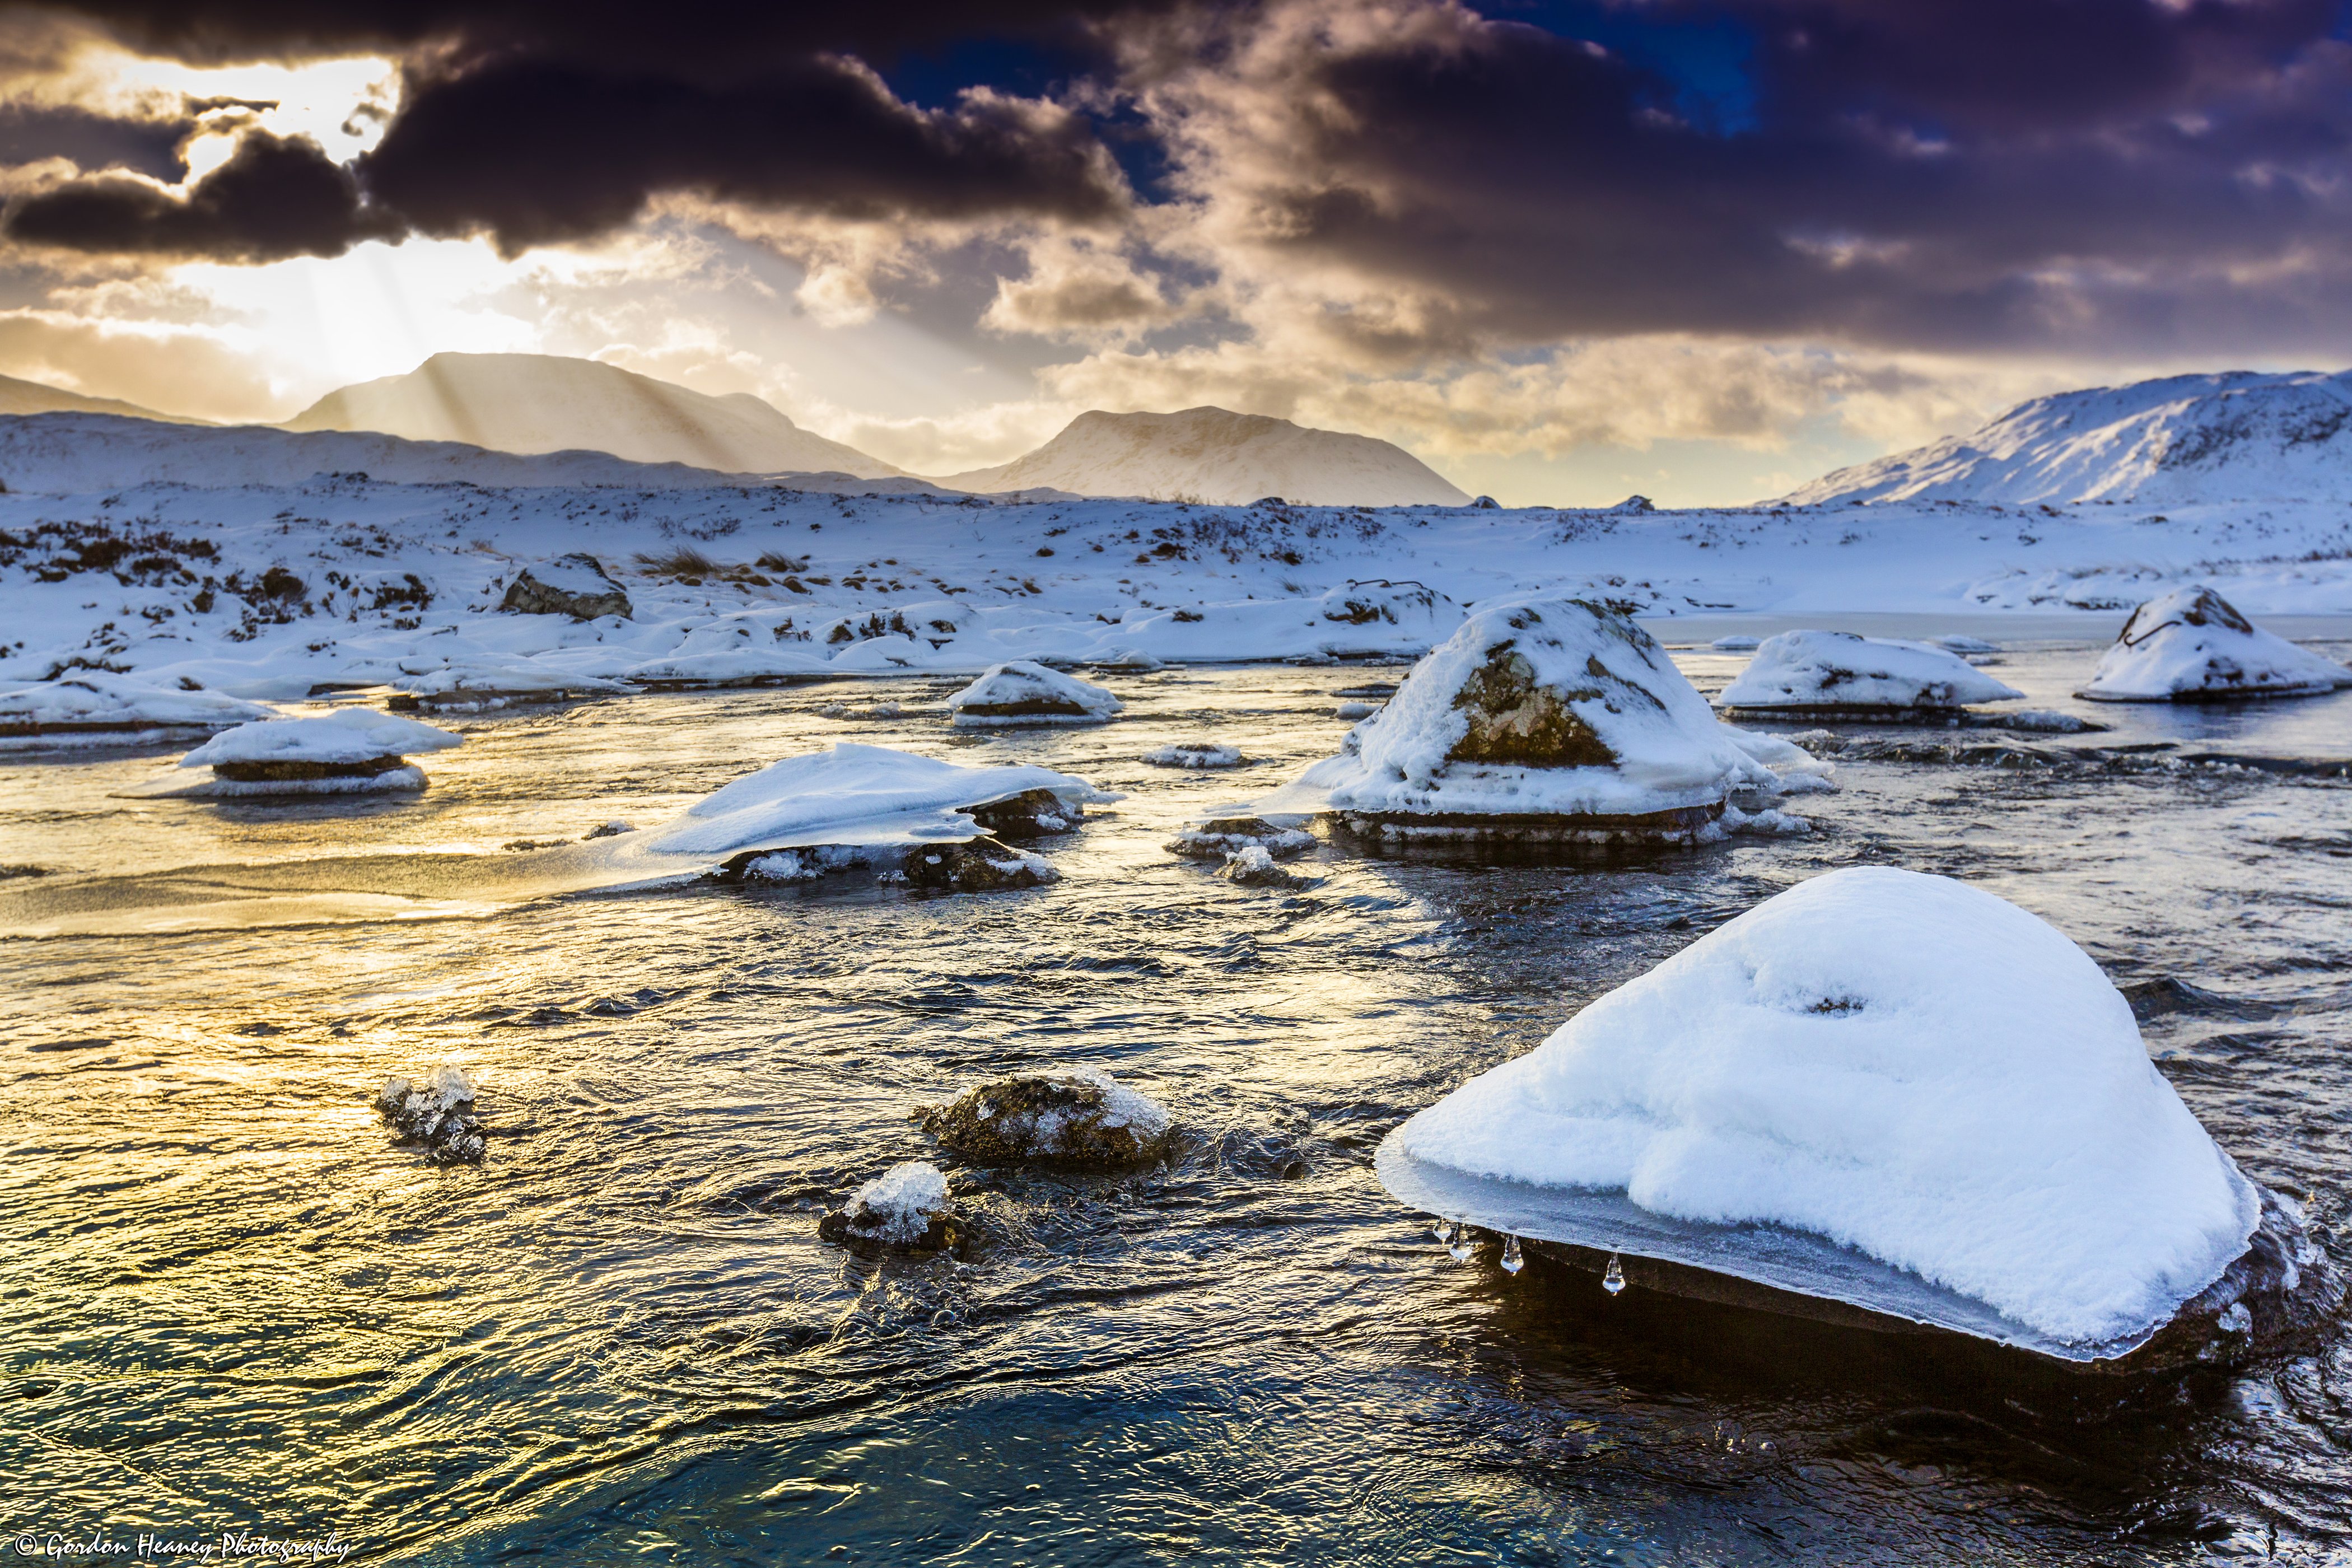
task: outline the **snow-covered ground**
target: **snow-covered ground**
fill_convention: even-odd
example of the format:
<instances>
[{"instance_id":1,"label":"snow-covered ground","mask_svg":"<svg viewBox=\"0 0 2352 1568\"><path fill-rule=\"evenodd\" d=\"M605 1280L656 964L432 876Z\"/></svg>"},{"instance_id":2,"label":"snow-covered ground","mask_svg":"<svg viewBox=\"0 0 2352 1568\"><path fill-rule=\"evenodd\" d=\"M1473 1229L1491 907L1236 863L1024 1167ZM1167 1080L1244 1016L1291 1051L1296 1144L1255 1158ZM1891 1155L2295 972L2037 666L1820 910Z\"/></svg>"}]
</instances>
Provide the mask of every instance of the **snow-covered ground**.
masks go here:
<instances>
[{"instance_id":1,"label":"snow-covered ground","mask_svg":"<svg viewBox=\"0 0 2352 1568\"><path fill-rule=\"evenodd\" d=\"M321 685L385 685L427 694L981 669L1016 658L1086 662L1418 654L1445 638L1475 605L1537 595L1588 595L1658 617L1750 614L2103 612L2086 630L2175 585L2207 581L2250 616L2352 613L2352 512L2339 503L2213 503L2175 508L1913 503L1675 512L1436 507L1285 508L875 495L681 482L691 474L574 454L532 458L349 435L204 429L60 414L0 424L0 682L20 684L97 667L249 697L297 698ZM574 551L594 554L627 589L634 618L585 622L497 609L519 568ZM403 463L436 452L441 482L397 483L344 474L289 479L304 443L366 443ZM108 473L144 476L127 489L104 484Z\"/></svg>"}]
</instances>

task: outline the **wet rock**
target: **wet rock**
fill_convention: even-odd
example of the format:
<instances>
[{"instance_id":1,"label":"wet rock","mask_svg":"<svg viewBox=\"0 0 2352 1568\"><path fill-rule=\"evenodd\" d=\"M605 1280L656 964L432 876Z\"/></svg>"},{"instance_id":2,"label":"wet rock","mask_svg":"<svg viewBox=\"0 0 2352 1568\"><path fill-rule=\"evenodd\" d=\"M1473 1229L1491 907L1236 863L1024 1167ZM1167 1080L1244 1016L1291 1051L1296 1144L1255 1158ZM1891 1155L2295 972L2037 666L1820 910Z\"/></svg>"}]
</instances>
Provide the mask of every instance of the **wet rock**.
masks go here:
<instances>
[{"instance_id":1,"label":"wet rock","mask_svg":"<svg viewBox=\"0 0 2352 1568\"><path fill-rule=\"evenodd\" d=\"M587 841L618 836L635 831L635 826L625 821L614 820L601 825L583 836L583 841Z\"/></svg>"},{"instance_id":2,"label":"wet rock","mask_svg":"<svg viewBox=\"0 0 2352 1568\"><path fill-rule=\"evenodd\" d=\"M508 588L499 606L504 611L526 614L561 614L585 621L607 615L630 619L634 609L624 589L609 576L597 558L585 553L571 553L520 569Z\"/></svg>"},{"instance_id":3,"label":"wet rock","mask_svg":"<svg viewBox=\"0 0 2352 1568\"><path fill-rule=\"evenodd\" d=\"M1035 1163L1097 1167L1124 1167L1159 1157L1165 1151L1174 1121L1165 1108L1096 1069L1079 1068L1004 1079L973 1089L944 1107L925 1107L912 1113L915 1123L959 1157L981 1164L1013 1165Z\"/></svg>"},{"instance_id":4,"label":"wet rock","mask_svg":"<svg viewBox=\"0 0 2352 1568\"><path fill-rule=\"evenodd\" d=\"M963 808L964 813L992 836L1001 839L1022 841L1069 831L1076 827L1084 818L1083 805L1076 800L1045 788L1029 790L1004 799Z\"/></svg>"},{"instance_id":5,"label":"wet rock","mask_svg":"<svg viewBox=\"0 0 2352 1568\"><path fill-rule=\"evenodd\" d=\"M1278 826L1260 817L1212 818L1184 826L1166 846L1170 852L1186 858L1221 861L1253 847L1262 847L1274 858L1286 858L1300 855L1315 846L1314 835L1296 826Z\"/></svg>"},{"instance_id":6,"label":"wet rock","mask_svg":"<svg viewBox=\"0 0 2352 1568\"><path fill-rule=\"evenodd\" d=\"M2265 1188L2261 1189L2262 1216L2246 1249L2210 1287L2182 1305L2170 1322L2147 1344L2119 1363L2129 1371L2197 1363L2229 1364L2285 1353L2305 1346L2333 1323L2346 1299L2345 1283L2310 1236L2305 1215L2297 1201Z\"/></svg>"},{"instance_id":7,"label":"wet rock","mask_svg":"<svg viewBox=\"0 0 2352 1568\"><path fill-rule=\"evenodd\" d=\"M375 1098L375 1108L399 1132L403 1142L423 1144L430 1162L442 1164L480 1161L487 1142L476 1110L477 1086L462 1069L446 1065L433 1068L418 1082L400 1076L388 1079Z\"/></svg>"},{"instance_id":8,"label":"wet rock","mask_svg":"<svg viewBox=\"0 0 2352 1568\"><path fill-rule=\"evenodd\" d=\"M1264 845L1251 845L1228 857L1217 874L1223 879L1243 886L1294 889L1313 879L1296 875L1281 867Z\"/></svg>"},{"instance_id":9,"label":"wet rock","mask_svg":"<svg viewBox=\"0 0 2352 1568\"><path fill-rule=\"evenodd\" d=\"M919 847L908 851L899 871L908 885L920 891L978 892L1032 889L1059 880L1061 873L1043 857L1023 851L989 837L962 843Z\"/></svg>"},{"instance_id":10,"label":"wet rock","mask_svg":"<svg viewBox=\"0 0 2352 1568\"><path fill-rule=\"evenodd\" d=\"M841 1209L826 1213L819 1221L817 1235L825 1241L865 1248L910 1252L960 1251L969 1243L969 1227L950 1201L945 1178L936 1166L925 1162L905 1162L860 1186Z\"/></svg>"}]
</instances>

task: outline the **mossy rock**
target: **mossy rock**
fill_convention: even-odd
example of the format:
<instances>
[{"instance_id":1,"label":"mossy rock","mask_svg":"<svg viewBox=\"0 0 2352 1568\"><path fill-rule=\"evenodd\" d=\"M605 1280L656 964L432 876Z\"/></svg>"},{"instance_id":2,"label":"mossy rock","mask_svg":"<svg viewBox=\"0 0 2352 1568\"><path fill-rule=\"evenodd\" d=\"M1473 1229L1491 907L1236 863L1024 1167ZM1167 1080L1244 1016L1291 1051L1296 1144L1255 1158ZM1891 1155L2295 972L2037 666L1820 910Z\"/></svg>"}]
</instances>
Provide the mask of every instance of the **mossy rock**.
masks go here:
<instances>
[{"instance_id":1,"label":"mossy rock","mask_svg":"<svg viewBox=\"0 0 2352 1568\"><path fill-rule=\"evenodd\" d=\"M943 1107L924 1107L911 1114L913 1122L959 1157L976 1163L992 1165L1042 1164L1099 1168L1127 1167L1155 1159L1165 1151L1171 1125L1166 1112L1152 1102L1097 1076L1075 1074L1038 1074L1004 1079L975 1089Z\"/></svg>"}]
</instances>

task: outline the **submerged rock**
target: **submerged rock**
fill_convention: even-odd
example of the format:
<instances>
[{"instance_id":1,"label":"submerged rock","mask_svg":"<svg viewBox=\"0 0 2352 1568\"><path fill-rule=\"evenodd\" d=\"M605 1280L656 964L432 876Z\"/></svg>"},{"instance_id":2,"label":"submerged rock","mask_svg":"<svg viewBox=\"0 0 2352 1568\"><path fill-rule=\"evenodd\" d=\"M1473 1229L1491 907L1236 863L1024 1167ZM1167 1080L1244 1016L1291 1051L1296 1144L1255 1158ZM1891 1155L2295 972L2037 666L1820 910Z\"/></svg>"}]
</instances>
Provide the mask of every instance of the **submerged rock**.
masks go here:
<instances>
[{"instance_id":1,"label":"submerged rock","mask_svg":"<svg viewBox=\"0 0 2352 1568\"><path fill-rule=\"evenodd\" d=\"M961 1251L969 1240L969 1229L950 1201L945 1177L936 1166L925 1162L905 1162L858 1187L842 1209L826 1213L818 1223L819 1238L838 1244L908 1252Z\"/></svg>"},{"instance_id":2,"label":"submerged rock","mask_svg":"<svg viewBox=\"0 0 2352 1568\"><path fill-rule=\"evenodd\" d=\"M2025 694L1981 672L1957 653L1922 642L1863 637L1850 633L1809 630L1779 634L1762 642L1745 671L1719 696L1718 706L1732 718L1756 718L1956 722L1966 704L2020 699Z\"/></svg>"},{"instance_id":3,"label":"submerged rock","mask_svg":"<svg viewBox=\"0 0 2352 1568\"><path fill-rule=\"evenodd\" d=\"M425 1145L428 1159L438 1164L479 1161L487 1142L476 1110L477 1085L461 1068L443 1065L430 1070L419 1082L402 1077L389 1078L375 1097L375 1107L398 1131L403 1142Z\"/></svg>"},{"instance_id":4,"label":"submerged rock","mask_svg":"<svg viewBox=\"0 0 2352 1568\"><path fill-rule=\"evenodd\" d=\"M1108 689L1032 661L1016 660L990 667L979 679L947 700L956 724L962 726L991 725L1078 724L1105 722L1120 711L1124 704Z\"/></svg>"},{"instance_id":5,"label":"submerged rock","mask_svg":"<svg viewBox=\"0 0 2352 1568\"><path fill-rule=\"evenodd\" d=\"M2208 585L2179 589L2138 606L2100 661L2091 683L2077 695L2104 701L2207 701L2316 695L2352 684L2352 670L2255 626Z\"/></svg>"},{"instance_id":6,"label":"submerged rock","mask_svg":"<svg viewBox=\"0 0 2352 1568\"><path fill-rule=\"evenodd\" d=\"M1258 807L1271 816L1302 810L1329 812L1349 831L1403 842L1499 840L1521 847L1703 842L1718 835L1713 826L1733 793L1777 795L1782 786L1769 756L1817 770L1819 763L1725 726L1658 645L1624 613L1579 601L1540 601L1482 612L1413 668L1386 705L1349 732L1339 755L1320 762Z\"/></svg>"},{"instance_id":7,"label":"submerged rock","mask_svg":"<svg viewBox=\"0 0 2352 1568\"><path fill-rule=\"evenodd\" d=\"M1165 1108L1094 1068L1078 1068L1007 1078L973 1089L946 1106L919 1108L910 1120L961 1158L981 1164L1009 1165L1035 1163L1101 1167L1127 1167L1163 1154L1174 1122Z\"/></svg>"},{"instance_id":8,"label":"submerged rock","mask_svg":"<svg viewBox=\"0 0 2352 1568\"><path fill-rule=\"evenodd\" d=\"M453 749L463 742L460 735L418 721L360 708L346 708L323 716L259 721L225 731L179 759L181 768L210 767L213 780L173 793L219 795L303 795L422 789L427 781L422 771L406 761L405 752Z\"/></svg>"},{"instance_id":9,"label":"submerged rock","mask_svg":"<svg viewBox=\"0 0 2352 1568\"><path fill-rule=\"evenodd\" d=\"M2233 1275L2248 1282L2216 1310L2261 1310L2263 1279L2288 1294L2318 1284L2290 1213L2245 1178L2149 1062L2128 1005L2081 948L2028 912L1964 883L1889 868L1863 867L1821 876L1767 901L1587 1007L1534 1051L1481 1076L1406 1123L1382 1150L1382 1179L1424 1195L1450 1186L1454 1215L1535 1238L1636 1254L2084 1362L2128 1355ZM2273 1208L2285 1228L2273 1243L2257 1239Z\"/></svg>"},{"instance_id":10,"label":"submerged rock","mask_svg":"<svg viewBox=\"0 0 2352 1568\"><path fill-rule=\"evenodd\" d=\"M1288 858L1314 847L1314 835L1296 826L1279 825L1254 816L1209 818L1185 826L1165 846L1171 853L1188 858L1221 861L1252 847L1263 848L1274 858Z\"/></svg>"},{"instance_id":11,"label":"submerged rock","mask_svg":"<svg viewBox=\"0 0 2352 1568\"><path fill-rule=\"evenodd\" d=\"M1193 742L1171 743L1144 753L1140 760L1149 765L1194 770L1223 770L1244 765L1248 760L1237 748L1223 743Z\"/></svg>"},{"instance_id":12,"label":"submerged rock","mask_svg":"<svg viewBox=\"0 0 2352 1568\"><path fill-rule=\"evenodd\" d=\"M583 621L609 615L630 619L634 609L624 589L611 578L598 559L587 553L571 553L520 569L506 591L499 608L511 613L566 615Z\"/></svg>"}]
</instances>

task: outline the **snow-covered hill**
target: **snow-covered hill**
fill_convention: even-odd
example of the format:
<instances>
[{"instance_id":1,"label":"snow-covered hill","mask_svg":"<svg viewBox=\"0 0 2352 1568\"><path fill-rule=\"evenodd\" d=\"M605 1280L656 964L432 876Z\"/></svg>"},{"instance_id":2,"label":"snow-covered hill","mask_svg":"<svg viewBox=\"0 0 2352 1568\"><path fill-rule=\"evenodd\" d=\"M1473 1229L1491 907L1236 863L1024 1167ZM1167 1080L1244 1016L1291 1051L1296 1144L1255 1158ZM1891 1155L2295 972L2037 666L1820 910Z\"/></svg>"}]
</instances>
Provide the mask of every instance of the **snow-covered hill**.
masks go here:
<instances>
[{"instance_id":1,"label":"snow-covered hill","mask_svg":"<svg viewBox=\"0 0 2352 1568\"><path fill-rule=\"evenodd\" d=\"M209 422L163 413L118 399L88 396L29 380L0 375L0 416L61 412L94 413L188 425L205 425Z\"/></svg>"},{"instance_id":2,"label":"snow-covered hill","mask_svg":"<svg viewBox=\"0 0 2352 1568\"><path fill-rule=\"evenodd\" d=\"M822 492L945 495L940 487L910 477L856 479L838 473L726 474L680 464L632 462L604 452L575 450L525 456L448 441L417 441L370 432L290 432L275 427L178 425L105 414L61 413L19 416L0 415L0 482L12 490L39 494L92 494L147 484L176 484L208 489L294 486L318 478L352 475L383 483L412 485L462 483L486 487L529 489L620 486L645 491L778 483L785 488Z\"/></svg>"},{"instance_id":3,"label":"snow-covered hill","mask_svg":"<svg viewBox=\"0 0 2352 1568\"><path fill-rule=\"evenodd\" d=\"M1232 505L1273 496L1306 505L1461 505L1470 498L1402 448L1371 437L1303 427L1285 420L1202 406L1171 414L1090 412L1080 416L1050 442L1011 463L946 477L940 484L984 493L1046 487L1095 497L1130 497Z\"/></svg>"},{"instance_id":4,"label":"snow-covered hill","mask_svg":"<svg viewBox=\"0 0 2352 1568\"><path fill-rule=\"evenodd\" d=\"M421 441L454 441L499 451L531 454L579 450L603 452L639 463L677 463L723 473L840 472L866 479L898 475L901 469L804 430L764 401L747 393L712 396L593 361L558 355L444 353L434 355L412 373L341 388L285 424L292 431L375 431Z\"/></svg>"},{"instance_id":5,"label":"snow-covered hill","mask_svg":"<svg viewBox=\"0 0 2352 1568\"><path fill-rule=\"evenodd\" d=\"M2151 380L2123 387L2072 392L2026 402L1972 434L1832 472L1784 498L1787 503L1968 500L2012 503L2104 501L2176 506L2204 502L2352 500L2352 374L2230 372Z\"/></svg>"}]
</instances>

